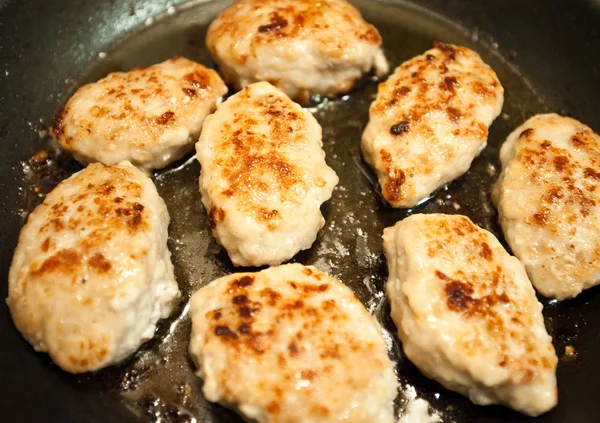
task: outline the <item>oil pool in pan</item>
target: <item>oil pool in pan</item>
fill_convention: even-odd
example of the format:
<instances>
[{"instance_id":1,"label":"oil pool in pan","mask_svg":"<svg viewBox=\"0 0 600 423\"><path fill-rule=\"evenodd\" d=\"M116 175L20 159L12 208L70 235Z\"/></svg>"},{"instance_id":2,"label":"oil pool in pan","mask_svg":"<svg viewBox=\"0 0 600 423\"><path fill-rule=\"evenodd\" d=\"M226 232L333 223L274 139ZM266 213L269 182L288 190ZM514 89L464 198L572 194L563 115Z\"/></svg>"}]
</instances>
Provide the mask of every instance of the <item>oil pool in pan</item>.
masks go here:
<instances>
[{"instance_id":1,"label":"oil pool in pan","mask_svg":"<svg viewBox=\"0 0 600 423\"><path fill-rule=\"evenodd\" d=\"M296 256L293 261L317 266L349 285L382 324L392 357L397 363L397 371L401 386L397 406L401 415L416 398L424 398L443 422L481 422L493 415L503 420L526 420L521 416L501 407L477 407L461 396L445 390L419 373L402 355L383 290L387 274L381 243L382 230L414 212L463 213L502 239L495 211L488 196L499 172L498 149L508 133L527 118L537 113L549 111L511 61L503 56L489 37L483 37L419 8L363 0L355 2L367 20L378 28L383 38L385 51L392 67L430 48L435 40L465 45L476 50L496 72L506 89L506 99L502 114L491 127L488 146L467 173L449 186L435 193L429 201L411 210L394 210L384 205L374 184L375 177L360 158L360 138L367 121L369 104L374 99L377 82L367 81L353 93L339 100L322 102L311 109L323 128L323 140L328 163L340 176L340 184L323 210L327 223L312 248ZM169 245L184 300L174 316L161 323L156 337L122 365L90 375L71 376L83 389L120 390L125 405L145 420L165 421L240 422L235 414L205 400L201 393L201 382L194 374L187 352L191 324L187 315L187 299L201 286L216 278L235 271L225 252L212 238L198 190L199 164L191 158L154 174L154 180L169 209L171 220ZM73 83L73 88L102 77L110 72L156 63L176 55L182 55L203 64L214 66L204 42L207 26L221 8L230 2L211 2L171 8L107 50ZM25 174L22 203L23 219L59 181L80 168L71 158L58 152L42 130L40 146L49 154L48 160L38 155L23 163ZM575 341L578 328L586 324L578 311L588 301L583 296L566 304L542 299L546 321L559 357L564 355L565 347ZM73 93L62 93L64 99Z\"/></svg>"}]
</instances>

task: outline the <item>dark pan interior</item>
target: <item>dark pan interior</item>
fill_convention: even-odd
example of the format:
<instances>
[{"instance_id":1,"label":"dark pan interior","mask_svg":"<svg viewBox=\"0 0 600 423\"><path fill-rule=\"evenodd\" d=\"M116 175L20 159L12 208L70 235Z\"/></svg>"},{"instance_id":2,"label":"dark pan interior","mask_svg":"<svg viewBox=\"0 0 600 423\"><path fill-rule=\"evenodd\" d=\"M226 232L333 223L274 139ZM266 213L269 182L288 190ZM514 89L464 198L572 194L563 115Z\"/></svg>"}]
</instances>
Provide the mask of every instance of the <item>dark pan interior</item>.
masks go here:
<instances>
[{"instance_id":1,"label":"dark pan interior","mask_svg":"<svg viewBox=\"0 0 600 423\"><path fill-rule=\"evenodd\" d=\"M422 376L403 356L382 290L387 272L380 240L381 230L413 212L463 213L502 238L488 194L499 170L498 149L510 130L535 113L553 111L576 117L599 131L600 63L600 3L594 0L493 1L467 0L359 1L354 2L383 35L385 50L393 66L431 47L434 40L463 44L476 50L497 72L506 90L504 111L491 128L488 147L474 163L469 172L421 206L405 212L387 208L377 194L372 173L364 166L359 153L359 139L367 120L368 106L376 91L376 82L369 81L346 98L321 104L312 109L322 126L327 160L340 176L340 184L323 210L328 222L312 249L298 255L293 261L317 265L347 283L384 326L401 384L397 405L400 414L415 396L426 399L446 422L523 422L532 420L501 407L479 407ZM20 0L0 2L0 102L1 106L0 217L2 275L6 275L24 218L52 187L81 167L68 156L58 153L46 132L54 115L77 87L113 71L151 64L179 54L208 65L213 63L204 45L205 28L227 1L166 2L157 0L139 1ZM233 412L206 402L201 394L201 385L186 354L190 326L185 300L176 314L161 324L156 337L125 363L93 374L74 376L60 370L44 355L36 354L13 327L6 305L0 305L0 393L0 422L109 422L156 421L241 422ZM598 393L600 389L600 332L594 322L600 319L600 288L585 292L576 299L560 303L542 299L547 326L560 359L569 344L578 351L575 360L559 360L559 407L534 421L544 423L598 421ZM185 298L212 279L235 271L223 250L212 240L197 188L199 165L193 160L185 160L153 176L171 214L170 243L178 281ZM43 149L51 153L47 164L39 165L30 156ZM5 276L0 296L7 297Z\"/></svg>"}]
</instances>

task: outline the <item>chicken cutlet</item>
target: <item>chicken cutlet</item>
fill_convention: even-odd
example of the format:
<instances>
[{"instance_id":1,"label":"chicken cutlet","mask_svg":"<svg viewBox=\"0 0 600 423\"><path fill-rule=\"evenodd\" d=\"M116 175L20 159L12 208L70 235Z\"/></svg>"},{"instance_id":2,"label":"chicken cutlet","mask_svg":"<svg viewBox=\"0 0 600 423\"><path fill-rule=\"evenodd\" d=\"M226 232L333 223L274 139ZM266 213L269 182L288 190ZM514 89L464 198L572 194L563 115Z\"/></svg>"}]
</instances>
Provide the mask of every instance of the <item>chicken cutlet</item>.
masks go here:
<instances>
[{"instance_id":1,"label":"chicken cutlet","mask_svg":"<svg viewBox=\"0 0 600 423\"><path fill-rule=\"evenodd\" d=\"M332 97L347 93L363 75L371 71L380 77L388 73L388 65L381 48L381 36L373 26L364 21L359 11L345 0L324 0L317 2L310 0L240 0L224 10L209 27L206 42L226 82L239 89L254 82L269 81L296 101L305 103L313 96Z\"/></svg>"},{"instance_id":2,"label":"chicken cutlet","mask_svg":"<svg viewBox=\"0 0 600 423\"><path fill-rule=\"evenodd\" d=\"M393 403L398 384L380 327L348 287L314 267L297 264L288 264L253 273L232 274L216 280L201 289L192 297L190 311L192 322L190 353L198 369L197 375L204 380L203 391L207 400L235 407L246 418L262 423L315 423L336 422L359 423L394 423Z\"/></svg>"},{"instance_id":3,"label":"chicken cutlet","mask_svg":"<svg viewBox=\"0 0 600 423\"><path fill-rule=\"evenodd\" d=\"M282 92L266 81L248 86L220 105L215 113L207 118L196 148L197 158L201 165L200 188L203 203L208 213L212 231L218 242L226 249L233 264L237 266L277 265L291 258L301 250L310 248L325 222L320 210L321 204L329 199L338 180L336 173L326 164L321 138L321 127L313 116L291 100Z\"/></svg>"},{"instance_id":4,"label":"chicken cutlet","mask_svg":"<svg viewBox=\"0 0 600 423\"><path fill-rule=\"evenodd\" d=\"M434 214L417 214L409 217L384 231L383 237L385 254L388 262L389 276L386 288L391 305L391 315L396 325L406 356L428 377L438 381L446 388L467 395L476 405L503 404L530 416L536 416L551 410L557 403L556 367L557 358L542 317L542 306L537 299L524 267L517 258L510 256L491 233L476 226L466 216Z\"/></svg>"},{"instance_id":5,"label":"chicken cutlet","mask_svg":"<svg viewBox=\"0 0 600 423\"><path fill-rule=\"evenodd\" d=\"M168 317L177 305L180 295L174 275L167 243L168 212L153 183L144 173L126 161L116 166L108 167L95 163L60 183L30 215L21 232L10 270L8 304L15 326L36 351L48 352L56 364L70 373L93 371L121 361L137 350L140 345L153 337L158 319Z\"/></svg>"},{"instance_id":6,"label":"chicken cutlet","mask_svg":"<svg viewBox=\"0 0 600 423\"><path fill-rule=\"evenodd\" d=\"M503 170L494 188L492 197L498 209L500 221L505 237L513 252L524 264L535 287L542 295L561 300L574 297L586 289L600 283L600 136L589 127L574 119L553 114L543 114L531 118L509 135L500 153Z\"/></svg>"},{"instance_id":7,"label":"chicken cutlet","mask_svg":"<svg viewBox=\"0 0 600 423\"><path fill-rule=\"evenodd\" d=\"M500 113L503 103L503 88L495 73L476 53L468 48L440 43L436 43L434 48L401 64L387 80L379 86L376 100L371 104L369 122L363 134L361 145L365 161L376 171L383 196L392 207L410 208L425 200L436 190L465 173L473 161L486 146L489 126Z\"/></svg>"},{"instance_id":8,"label":"chicken cutlet","mask_svg":"<svg viewBox=\"0 0 600 423\"><path fill-rule=\"evenodd\" d=\"M192 150L206 116L213 112L228 88L216 72L182 57L175 57L164 62L147 67L136 68L128 72L115 72L96 82L83 86L73 95L59 115L53 128L53 132L63 149L72 153L77 160L85 165L92 162L114 165L125 160L147 171L163 168Z\"/></svg>"}]
</instances>

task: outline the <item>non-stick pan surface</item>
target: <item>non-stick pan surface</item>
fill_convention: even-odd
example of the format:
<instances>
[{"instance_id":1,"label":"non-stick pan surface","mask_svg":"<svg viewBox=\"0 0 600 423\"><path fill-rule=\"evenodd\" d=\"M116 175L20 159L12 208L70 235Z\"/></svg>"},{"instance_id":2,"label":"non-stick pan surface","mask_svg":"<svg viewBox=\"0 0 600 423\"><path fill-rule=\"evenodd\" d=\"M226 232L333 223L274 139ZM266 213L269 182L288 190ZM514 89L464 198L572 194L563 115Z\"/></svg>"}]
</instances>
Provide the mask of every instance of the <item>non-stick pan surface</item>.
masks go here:
<instances>
[{"instance_id":1,"label":"non-stick pan surface","mask_svg":"<svg viewBox=\"0 0 600 423\"><path fill-rule=\"evenodd\" d=\"M347 283L384 325L401 384L397 405L400 414L414 397L425 398L446 422L524 422L532 420L501 407L480 407L426 379L403 356L383 293L386 271L380 238L382 229L415 212L463 213L502 238L488 194L499 170L498 153L500 145L511 130L534 113L553 111L571 115L600 131L600 4L595 1L533 0L465 0L353 1L383 35L385 50L393 66L431 47L434 40L463 44L475 49L497 72L507 92L504 111L491 128L488 147L474 163L469 172L421 206L405 212L387 208L377 194L373 176L359 155L359 140L367 119L368 106L376 91L376 82L367 81L347 98L320 104L312 110L322 126L328 163L338 172L341 183L323 209L328 222L312 249L297 256L294 261L317 265ZM54 185L80 167L68 155L58 154L46 132L54 115L77 87L113 71L151 64L178 54L211 66L212 61L204 45L205 28L227 1L166 2L157 0L141 1L20 0L0 2L0 182L2 203L0 211L2 298L7 296L6 277L20 228L28 214ZM93 374L74 376L61 371L44 355L35 353L13 327L6 305L0 304L0 422L98 422L162 421L241 422L233 412L206 402L186 352L190 326L185 300L176 314L161 324L156 337L124 364ZM600 288L584 292L575 300L559 303L542 299L547 326L559 356L563 358L566 344L576 348L576 359L561 359L558 368L559 406L535 422L600 422ZM186 301L193 292L213 278L235 271L223 250L212 240L197 189L198 163L185 160L153 176L172 216L169 241L178 280ZM42 149L51 153L47 164L38 164L30 157Z\"/></svg>"}]
</instances>

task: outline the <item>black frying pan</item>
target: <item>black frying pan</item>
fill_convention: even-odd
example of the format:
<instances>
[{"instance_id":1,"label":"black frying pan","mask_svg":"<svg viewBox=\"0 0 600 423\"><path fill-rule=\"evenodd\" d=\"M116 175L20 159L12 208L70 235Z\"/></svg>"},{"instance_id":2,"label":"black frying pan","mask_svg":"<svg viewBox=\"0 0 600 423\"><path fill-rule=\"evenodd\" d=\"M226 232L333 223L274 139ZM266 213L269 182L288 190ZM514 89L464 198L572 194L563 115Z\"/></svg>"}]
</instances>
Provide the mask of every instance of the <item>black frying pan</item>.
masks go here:
<instances>
[{"instance_id":1,"label":"black frying pan","mask_svg":"<svg viewBox=\"0 0 600 423\"><path fill-rule=\"evenodd\" d=\"M68 156L58 153L45 133L54 115L78 86L102 77L109 72L154 63L179 54L206 64L213 64L204 46L205 27L228 1L196 1L183 6L184 1L148 0L144 1L0 0L0 113L1 142L0 181L2 205L0 219L2 276L7 274L18 234L26 215L55 184L81 167ZM498 74L507 92L503 113L491 128L489 145L467 173L414 212L463 213L501 237L489 196L490 188L498 173L498 148L512 129L534 113L553 111L571 115L600 131L600 4L595 0L466 0L360 1L356 1L366 18L379 28L392 66L431 47L433 39L461 44L475 48ZM190 326L184 302L176 315L161 324L156 337L124 364L93 374L74 376L61 371L44 355L35 353L13 327L6 305L0 305L0 422L97 422L168 421L241 422L233 412L206 402L200 393L201 383L194 375L186 352ZM412 212L391 210L382 204L371 181L373 176L360 159L358 144L376 84L368 81L346 100L328 103L314 112L323 126L328 162L340 176L341 186L324 209L328 223L314 247L294 260L318 265L344 280L368 306L372 308L388 332L396 333L382 294L386 273L379 236L382 229ZM559 407L534 421L542 423L600 422L600 288L586 291L575 300L557 303L543 299L545 319L560 358L568 344L577 350L576 359L559 361ZM197 189L198 164L193 161L183 161L155 175L155 181L171 212L170 245L178 279L186 300L200 285L234 270L223 251L212 240ZM397 361L401 387L397 403L401 412L413 392L443 414L443 422L524 422L532 420L501 407L480 407L426 379L404 357L394 334L391 353ZM48 162L40 165L30 158L42 148L51 154ZM8 290L3 282L0 297L5 298ZM367 237L357 236L359 228Z\"/></svg>"}]
</instances>

